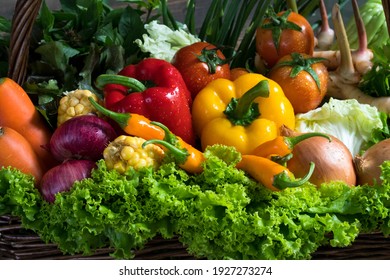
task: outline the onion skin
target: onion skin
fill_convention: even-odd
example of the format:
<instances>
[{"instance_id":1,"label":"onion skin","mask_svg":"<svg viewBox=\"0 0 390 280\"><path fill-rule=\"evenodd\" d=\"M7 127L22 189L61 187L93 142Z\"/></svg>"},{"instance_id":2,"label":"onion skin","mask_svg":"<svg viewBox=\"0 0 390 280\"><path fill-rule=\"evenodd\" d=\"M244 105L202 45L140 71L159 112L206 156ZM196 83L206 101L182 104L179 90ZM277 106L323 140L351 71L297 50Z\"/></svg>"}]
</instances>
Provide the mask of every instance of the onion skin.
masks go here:
<instances>
[{"instance_id":1,"label":"onion skin","mask_svg":"<svg viewBox=\"0 0 390 280\"><path fill-rule=\"evenodd\" d=\"M60 192L65 192L70 190L75 182L90 177L92 171L96 166L96 162L89 160L71 160L63 162L63 163L52 168L45 173L42 178L40 186L40 191L44 199L52 204L55 200L55 195Z\"/></svg>"},{"instance_id":2,"label":"onion skin","mask_svg":"<svg viewBox=\"0 0 390 280\"><path fill-rule=\"evenodd\" d=\"M355 156L354 161L355 166L357 174L357 183L360 185L365 185L374 186L382 183L381 177L381 170L380 166L384 163L384 161L390 160L390 139L386 139L379 142L372 146L368 149L360 156L359 155Z\"/></svg>"},{"instance_id":3,"label":"onion skin","mask_svg":"<svg viewBox=\"0 0 390 280\"><path fill-rule=\"evenodd\" d=\"M58 127L53 134L50 141L50 151L55 158L59 161L62 162L69 159L86 159L96 161L101 158L104 150L108 143L116 138L117 134L112 126L108 122L97 116L92 114L74 117L68 120Z\"/></svg>"},{"instance_id":4,"label":"onion skin","mask_svg":"<svg viewBox=\"0 0 390 280\"><path fill-rule=\"evenodd\" d=\"M315 165L315 169L309 181L319 187L323 183L328 183L332 181L342 181L351 186L356 186L356 172L354 167L353 156L344 143L335 137L331 136L332 142L325 138L316 136L307 139L297 144L292 151L293 156L287 163L288 169L297 177L303 177L309 170L309 166L312 161ZM287 134L291 135L295 135L298 133L289 131ZM287 132L282 130L282 134Z\"/></svg>"}]
</instances>

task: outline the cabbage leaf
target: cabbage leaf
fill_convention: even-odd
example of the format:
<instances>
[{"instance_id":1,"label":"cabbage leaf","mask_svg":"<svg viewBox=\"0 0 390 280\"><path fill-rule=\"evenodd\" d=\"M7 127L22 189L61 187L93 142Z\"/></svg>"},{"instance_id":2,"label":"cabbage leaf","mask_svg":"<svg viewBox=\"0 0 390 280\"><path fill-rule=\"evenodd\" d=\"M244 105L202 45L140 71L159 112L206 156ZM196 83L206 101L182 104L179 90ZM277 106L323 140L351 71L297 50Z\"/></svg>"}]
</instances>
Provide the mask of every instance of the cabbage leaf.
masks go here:
<instances>
[{"instance_id":1,"label":"cabbage leaf","mask_svg":"<svg viewBox=\"0 0 390 280\"><path fill-rule=\"evenodd\" d=\"M186 31L186 26L182 26L182 28L175 30L170 29L169 27L163 24L160 24L156 21L152 21L144 26L148 34L143 34L142 39L136 39L135 42L139 47L142 52L147 53L152 57L162 59L170 62L177 50L187 45L200 41L201 40L190 33Z\"/></svg>"},{"instance_id":2,"label":"cabbage leaf","mask_svg":"<svg viewBox=\"0 0 390 280\"><path fill-rule=\"evenodd\" d=\"M353 99L345 100L341 100L330 98L328 102L325 103L320 107L309 112L296 115L296 130L302 132L320 132L329 134L341 140L347 147L353 156L357 155L365 145L371 141L372 135L375 131L383 129L383 124L381 114L377 109L378 108L366 104L362 104Z\"/></svg>"}]
</instances>

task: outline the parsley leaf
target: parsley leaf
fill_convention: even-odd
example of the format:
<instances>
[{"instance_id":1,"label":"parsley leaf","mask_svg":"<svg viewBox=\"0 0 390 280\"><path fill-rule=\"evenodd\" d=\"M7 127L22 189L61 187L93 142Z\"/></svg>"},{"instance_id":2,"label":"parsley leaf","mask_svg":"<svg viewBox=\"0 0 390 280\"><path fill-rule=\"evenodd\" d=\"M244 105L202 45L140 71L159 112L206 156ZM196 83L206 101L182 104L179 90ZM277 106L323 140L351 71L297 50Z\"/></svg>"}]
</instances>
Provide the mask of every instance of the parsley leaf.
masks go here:
<instances>
[{"instance_id":1,"label":"parsley leaf","mask_svg":"<svg viewBox=\"0 0 390 280\"><path fill-rule=\"evenodd\" d=\"M373 64L372 69L363 76L361 82L359 83L359 87L362 91L371 96L377 97L384 96L390 96L390 66L388 62L388 57L390 57L390 42L380 47L375 47L372 49L374 53Z\"/></svg>"}]
</instances>

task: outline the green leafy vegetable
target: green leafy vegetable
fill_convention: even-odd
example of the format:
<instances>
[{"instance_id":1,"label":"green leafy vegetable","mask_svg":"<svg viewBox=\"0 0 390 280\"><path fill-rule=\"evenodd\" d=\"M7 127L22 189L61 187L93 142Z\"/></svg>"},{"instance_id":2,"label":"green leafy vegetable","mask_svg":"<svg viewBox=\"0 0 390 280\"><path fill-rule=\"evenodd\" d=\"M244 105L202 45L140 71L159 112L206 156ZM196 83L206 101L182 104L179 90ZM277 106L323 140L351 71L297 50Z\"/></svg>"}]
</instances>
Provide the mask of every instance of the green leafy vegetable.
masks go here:
<instances>
[{"instance_id":1,"label":"green leafy vegetable","mask_svg":"<svg viewBox=\"0 0 390 280\"><path fill-rule=\"evenodd\" d=\"M381 46L374 46L372 50L374 54L373 59L373 64L372 68L368 72L363 75L361 80L358 86L363 92L371 96L377 97L384 96L390 96L390 66L388 62L388 57L390 57L390 42Z\"/></svg>"},{"instance_id":2,"label":"green leafy vegetable","mask_svg":"<svg viewBox=\"0 0 390 280\"><path fill-rule=\"evenodd\" d=\"M270 5L271 0L261 1L254 0L246 1L234 1L212 0L209 5L206 13L200 25L200 29L196 31L196 18L193 17L196 11L195 1L188 1L184 24L189 27L189 31L197 36L202 40L217 46L223 46L222 50L226 57L232 57L231 66L236 67L240 66L245 67L250 61L252 65L255 51L255 40L254 36L257 27L261 22L268 6ZM284 1L275 1L278 2L286 2Z\"/></svg>"},{"instance_id":3,"label":"green leafy vegetable","mask_svg":"<svg viewBox=\"0 0 390 280\"><path fill-rule=\"evenodd\" d=\"M50 11L44 3L35 24L36 28L31 46L33 52L40 55L32 57L33 61L31 76L48 76L44 66L49 67L51 73L55 73L55 77L61 89L66 91L73 90L81 84L86 84L93 88L92 82L97 73L106 72L118 72L128 61L128 57L136 52L137 48L133 41L141 36L144 30L140 11L134 9L129 6L123 8L113 9L105 5L103 0L84 1L79 0L75 1L61 1L61 11ZM113 64L113 57L117 58Z\"/></svg>"},{"instance_id":4,"label":"green leafy vegetable","mask_svg":"<svg viewBox=\"0 0 390 280\"><path fill-rule=\"evenodd\" d=\"M383 129L382 115L380 113L375 107L365 104L361 104L356 100L339 100L331 98L328 102L324 104L320 107L303 114L297 114L296 119L296 130L303 132L320 132L329 134L334 136L343 142L348 148L353 156L357 155L364 146L372 140L372 136L375 131Z\"/></svg>"},{"instance_id":5,"label":"green leafy vegetable","mask_svg":"<svg viewBox=\"0 0 390 280\"><path fill-rule=\"evenodd\" d=\"M124 175L107 170L103 160L98 162L98 168L92 173L92 177L76 183L69 192L58 194L54 204L46 203L35 188L31 177L14 170L4 168L0 170L0 214L12 214L21 217L24 227L36 231L44 241L56 243L63 252L91 254L97 248L109 246L115 248L114 257L119 258L132 258L134 250L142 247L158 234L168 239L177 234L193 255L210 259L309 259L319 246L329 244L336 247L349 246L359 233L380 230L387 235L390 231L389 210L390 172L390 163L383 164L384 185L378 188L366 187L351 188L341 183L331 183L318 189L311 184L278 192L271 192L234 167L241 155L233 148L216 145L205 150L206 160L203 173L196 175L187 174L173 163L166 163L157 171L146 169L139 171L130 170Z\"/></svg>"},{"instance_id":6,"label":"green leafy vegetable","mask_svg":"<svg viewBox=\"0 0 390 280\"><path fill-rule=\"evenodd\" d=\"M44 1L38 16L34 24L34 29L30 45L30 60L27 81L23 86L29 94L36 94L40 102L39 109L47 116L50 124L54 127L56 123L55 119L59 99L63 96L63 92L70 91L78 88L91 90L92 92L99 93L94 84L95 78L102 73L116 73L126 65L140 60L145 56L134 42L137 39L141 38L145 32L144 25L150 18L150 12L157 7L153 2L143 5L129 1L133 4L137 4L137 9L129 4L113 9L102 0L76 0L74 1L61 1L61 9L51 11ZM50 87L49 81L55 81L57 88Z\"/></svg>"}]
</instances>

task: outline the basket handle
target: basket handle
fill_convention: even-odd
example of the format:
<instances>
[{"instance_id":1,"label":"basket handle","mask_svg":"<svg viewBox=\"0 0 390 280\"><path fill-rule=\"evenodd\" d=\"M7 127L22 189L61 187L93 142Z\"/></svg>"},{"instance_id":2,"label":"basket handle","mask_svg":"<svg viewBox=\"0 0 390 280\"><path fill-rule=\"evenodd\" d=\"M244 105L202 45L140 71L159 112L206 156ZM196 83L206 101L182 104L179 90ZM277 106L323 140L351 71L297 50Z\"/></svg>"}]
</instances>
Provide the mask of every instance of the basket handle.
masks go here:
<instances>
[{"instance_id":1,"label":"basket handle","mask_svg":"<svg viewBox=\"0 0 390 280\"><path fill-rule=\"evenodd\" d=\"M31 34L33 26L41 6L42 0L17 0L12 20L12 24L9 53L9 67L7 76L19 84L22 85L25 81L27 73L27 69L29 54L29 47Z\"/></svg>"}]
</instances>

